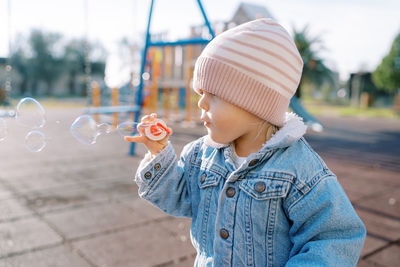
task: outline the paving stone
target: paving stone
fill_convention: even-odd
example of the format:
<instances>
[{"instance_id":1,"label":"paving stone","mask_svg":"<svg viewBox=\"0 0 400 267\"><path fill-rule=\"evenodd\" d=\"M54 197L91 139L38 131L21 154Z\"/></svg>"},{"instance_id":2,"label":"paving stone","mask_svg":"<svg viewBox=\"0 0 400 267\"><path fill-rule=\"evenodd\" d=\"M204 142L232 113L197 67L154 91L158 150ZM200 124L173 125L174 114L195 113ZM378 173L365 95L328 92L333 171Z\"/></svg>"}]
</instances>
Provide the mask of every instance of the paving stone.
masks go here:
<instances>
[{"instance_id":1,"label":"paving stone","mask_svg":"<svg viewBox=\"0 0 400 267\"><path fill-rule=\"evenodd\" d=\"M378 214L370 212L357 209L357 213L366 226L367 232L376 237L381 237L382 240L388 240L392 241L396 240L400 238L400 220L396 220L389 218L381 216Z\"/></svg>"},{"instance_id":2,"label":"paving stone","mask_svg":"<svg viewBox=\"0 0 400 267\"><path fill-rule=\"evenodd\" d=\"M183 241L157 225L159 223L151 223L143 226L133 228L109 235L103 235L88 239L73 242L74 247L78 248L83 254L98 266L122 267L131 266L152 266L164 263L169 262L173 259L178 259L191 254L193 249L189 240Z\"/></svg>"},{"instance_id":3,"label":"paving stone","mask_svg":"<svg viewBox=\"0 0 400 267\"><path fill-rule=\"evenodd\" d=\"M363 198L370 196L375 196L387 192L388 190L392 190L392 186L383 184L378 181L370 181L366 182L364 179L354 178L346 179L342 177L338 177L339 182L342 186L352 203L354 203Z\"/></svg>"},{"instance_id":4,"label":"paving stone","mask_svg":"<svg viewBox=\"0 0 400 267\"><path fill-rule=\"evenodd\" d=\"M155 220L156 220L164 218L171 217L171 216L167 214L149 202L137 196L131 196L123 198L119 200L122 204L127 206L131 208L136 212L142 216L142 215L150 219Z\"/></svg>"},{"instance_id":5,"label":"paving stone","mask_svg":"<svg viewBox=\"0 0 400 267\"><path fill-rule=\"evenodd\" d=\"M50 245L59 244L62 240L60 236L55 232L45 223L36 218L27 218L29 219L20 220L12 222L0 223L0 257L4 256L11 253L17 253L41 247Z\"/></svg>"},{"instance_id":6,"label":"paving stone","mask_svg":"<svg viewBox=\"0 0 400 267\"><path fill-rule=\"evenodd\" d=\"M361 254L361 258L365 257L364 256L369 254L383 247L388 244L388 241L384 241L371 236L367 235Z\"/></svg>"},{"instance_id":7,"label":"paving stone","mask_svg":"<svg viewBox=\"0 0 400 267\"><path fill-rule=\"evenodd\" d=\"M360 260L357 265L357 267L385 267L383 266L367 260Z\"/></svg>"},{"instance_id":8,"label":"paving stone","mask_svg":"<svg viewBox=\"0 0 400 267\"><path fill-rule=\"evenodd\" d=\"M6 199L0 200L0 222L5 220L9 220L33 214L32 213L32 211L26 207L25 200L20 198L8 198L10 199Z\"/></svg>"},{"instance_id":9,"label":"paving stone","mask_svg":"<svg viewBox=\"0 0 400 267\"><path fill-rule=\"evenodd\" d=\"M88 190L85 186L74 184L75 185L66 186L62 188L32 192L26 195L28 200L27 205L38 212L43 214L43 213L66 209L73 207L86 205L95 202L104 201L108 196L96 194L88 191Z\"/></svg>"},{"instance_id":10,"label":"paving stone","mask_svg":"<svg viewBox=\"0 0 400 267\"><path fill-rule=\"evenodd\" d=\"M329 168L333 170L339 179L360 179L366 182L378 183L390 186L400 186L400 178L399 180L397 172L379 168L375 168L369 165L356 164L349 162L347 157L343 159L336 159L331 157L327 154L319 153L325 156L323 157L327 164Z\"/></svg>"},{"instance_id":11,"label":"paving stone","mask_svg":"<svg viewBox=\"0 0 400 267\"><path fill-rule=\"evenodd\" d=\"M7 198L11 198L13 195L13 193L7 189L2 185L0 183L0 200L7 199ZM0 181L1 179L1 174L0 176Z\"/></svg>"},{"instance_id":12,"label":"paving stone","mask_svg":"<svg viewBox=\"0 0 400 267\"><path fill-rule=\"evenodd\" d=\"M92 266L69 248L63 245L54 247L37 251L26 253L22 255L10 257L4 259L0 259L0 267L22 267L26 266L55 267L87 267Z\"/></svg>"},{"instance_id":13,"label":"paving stone","mask_svg":"<svg viewBox=\"0 0 400 267\"><path fill-rule=\"evenodd\" d=\"M115 199L123 198L125 196L138 196L138 188L135 182L134 182L129 178L109 178L105 179L98 179L94 181L84 183L87 185L89 192L100 195L106 195L110 198Z\"/></svg>"},{"instance_id":14,"label":"paving stone","mask_svg":"<svg viewBox=\"0 0 400 267\"><path fill-rule=\"evenodd\" d=\"M183 238L181 239L187 238L185 239L190 239L190 232L191 224L192 220L189 218L176 218L173 220L164 221L159 225L162 227L167 230L176 235L178 235Z\"/></svg>"},{"instance_id":15,"label":"paving stone","mask_svg":"<svg viewBox=\"0 0 400 267\"><path fill-rule=\"evenodd\" d=\"M196 256L194 253L193 255L189 255L180 260L176 262L175 261L173 265L170 266L177 267L184 267L193 266Z\"/></svg>"},{"instance_id":16,"label":"paving stone","mask_svg":"<svg viewBox=\"0 0 400 267\"><path fill-rule=\"evenodd\" d=\"M386 193L378 196L357 202L357 204L364 207L368 207L370 209L375 210L382 213L387 214L396 218L400 221L400 188L398 188Z\"/></svg>"},{"instance_id":17,"label":"paving stone","mask_svg":"<svg viewBox=\"0 0 400 267\"><path fill-rule=\"evenodd\" d=\"M371 261L377 264L379 264L383 266L391 267L398 266L400 265L400 246L397 244L395 244L375 254L370 257L368 257L368 261Z\"/></svg>"},{"instance_id":18,"label":"paving stone","mask_svg":"<svg viewBox=\"0 0 400 267\"><path fill-rule=\"evenodd\" d=\"M61 212L45 214L44 217L55 225L62 233L68 239L91 235L107 231L109 231L145 222L149 220L146 216L137 214L127 207L118 203L104 203L104 204L67 210Z\"/></svg>"}]
</instances>

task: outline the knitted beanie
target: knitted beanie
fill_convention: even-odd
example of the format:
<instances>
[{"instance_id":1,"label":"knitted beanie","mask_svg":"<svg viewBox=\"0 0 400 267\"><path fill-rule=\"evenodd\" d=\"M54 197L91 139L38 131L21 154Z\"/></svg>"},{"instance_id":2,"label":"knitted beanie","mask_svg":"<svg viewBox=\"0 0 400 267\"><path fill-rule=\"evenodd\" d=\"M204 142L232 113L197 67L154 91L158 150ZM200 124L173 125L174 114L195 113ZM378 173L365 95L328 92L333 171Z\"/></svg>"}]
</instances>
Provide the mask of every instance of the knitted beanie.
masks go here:
<instances>
[{"instance_id":1,"label":"knitted beanie","mask_svg":"<svg viewBox=\"0 0 400 267\"><path fill-rule=\"evenodd\" d=\"M283 126L286 112L291 98L294 94L299 84L302 72L303 62L294 42L286 30L278 23L270 19L258 19L240 25L224 32L215 37L204 49L195 64L193 80L193 88L197 93L199 89L213 94L228 102L237 106L279 127Z\"/></svg>"}]
</instances>

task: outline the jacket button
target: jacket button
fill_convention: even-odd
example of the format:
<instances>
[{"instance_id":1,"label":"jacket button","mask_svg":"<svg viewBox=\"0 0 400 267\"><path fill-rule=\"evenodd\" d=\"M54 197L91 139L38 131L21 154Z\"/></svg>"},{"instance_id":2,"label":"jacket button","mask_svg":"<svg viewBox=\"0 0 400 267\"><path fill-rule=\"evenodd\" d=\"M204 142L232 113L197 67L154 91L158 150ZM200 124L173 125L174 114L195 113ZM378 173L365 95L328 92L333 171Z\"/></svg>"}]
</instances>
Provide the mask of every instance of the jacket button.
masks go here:
<instances>
[{"instance_id":1,"label":"jacket button","mask_svg":"<svg viewBox=\"0 0 400 267\"><path fill-rule=\"evenodd\" d=\"M159 170L161 168L161 164L160 163L156 163L154 166L155 171L156 170Z\"/></svg>"},{"instance_id":2,"label":"jacket button","mask_svg":"<svg viewBox=\"0 0 400 267\"><path fill-rule=\"evenodd\" d=\"M230 187L228 189L227 187L226 194L227 196L231 198L232 197L235 195L235 188L231 187Z\"/></svg>"},{"instance_id":3,"label":"jacket button","mask_svg":"<svg viewBox=\"0 0 400 267\"><path fill-rule=\"evenodd\" d=\"M146 172L144 176L146 179L150 179L152 175L151 174L150 172Z\"/></svg>"},{"instance_id":4,"label":"jacket button","mask_svg":"<svg viewBox=\"0 0 400 267\"><path fill-rule=\"evenodd\" d=\"M249 167L250 165L250 167L255 165L260 161L258 159L254 159L250 161L248 165Z\"/></svg>"},{"instance_id":5,"label":"jacket button","mask_svg":"<svg viewBox=\"0 0 400 267\"><path fill-rule=\"evenodd\" d=\"M222 228L220 231L220 234L221 238L226 239L229 237L229 232L225 229Z\"/></svg>"},{"instance_id":6,"label":"jacket button","mask_svg":"<svg viewBox=\"0 0 400 267\"><path fill-rule=\"evenodd\" d=\"M205 182L207 175L205 174L204 173L201 177L200 182L203 183Z\"/></svg>"},{"instance_id":7,"label":"jacket button","mask_svg":"<svg viewBox=\"0 0 400 267\"><path fill-rule=\"evenodd\" d=\"M256 192L261 193L265 191L266 187L264 182L257 182L254 186L255 191L258 191Z\"/></svg>"}]
</instances>

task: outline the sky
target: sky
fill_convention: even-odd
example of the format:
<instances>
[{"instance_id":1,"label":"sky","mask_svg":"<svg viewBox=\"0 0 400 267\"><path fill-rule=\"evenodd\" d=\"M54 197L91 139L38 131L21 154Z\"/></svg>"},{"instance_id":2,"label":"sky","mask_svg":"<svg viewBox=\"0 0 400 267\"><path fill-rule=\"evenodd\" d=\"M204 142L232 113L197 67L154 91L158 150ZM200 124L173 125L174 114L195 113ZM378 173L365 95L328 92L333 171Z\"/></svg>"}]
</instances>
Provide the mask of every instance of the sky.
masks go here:
<instances>
[{"instance_id":1,"label":"sky","mask_svg":"<svg viewBox=\"0 0 400 267\"><path fill-rule=\"evenodd\" d=\"M264 6L271 12L275 19L279 22L291 33L293 28L300 29L308 25L310 36L318 36L321 40L324 48L319 54L333 70L338 71L342 80L348 79L350 73L362 70L373 71L388 52L395 37L400 31L400 0L253 0L249 1L231 0L201 0L210 21L226 21L230 19L241 2L247 2ZM69 38L84 37L86 33L91 42L101 42L109 52L109 63L116 66L113 71L109 71L109 76L113 76L113 84L127 76L117 77L122 67L118 65L118 41L125 37L131 40L139 40L143 38L146 26L150 0L0 0L0 57L7 57L9 44L13 45L17 33L27 34L33 28L51 32L58 32ZM197 5L197 0L156 0L154 8L151 28L152 32L168 31L172 38L184 38L188 33L190 25L204 23ZM11 3L9 10L7 4Z\"/></svg>"}]
</instances>

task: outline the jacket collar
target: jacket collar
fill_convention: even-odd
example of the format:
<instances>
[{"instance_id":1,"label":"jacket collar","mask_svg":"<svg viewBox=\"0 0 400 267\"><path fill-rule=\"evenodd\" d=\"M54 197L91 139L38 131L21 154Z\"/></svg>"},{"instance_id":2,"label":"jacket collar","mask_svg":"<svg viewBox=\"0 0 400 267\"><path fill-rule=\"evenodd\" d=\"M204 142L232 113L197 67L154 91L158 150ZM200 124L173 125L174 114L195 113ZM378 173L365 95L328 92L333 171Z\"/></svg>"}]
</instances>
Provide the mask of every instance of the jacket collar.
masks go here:
<instances>
[{"instance_id":1,"label":"jacket collar","mask_svg":"<svg viewBox=\"0 0 400 267\"><path fill-rule=\"evenodd\" d=\"M292 112L285 114L285 119L284 126L279 129L263 146L258 152L253 153L248 156L246 161L251 162L252 160L256 160L260 162L264 160L265 158L269 158L274 150L287 147L299 140L306 132L307 127L304 123L302 118ZM214 142L208 135L204 138L204 143L208 146L219 149L223 149L223 152L226 158L231 158L232 152L232 147L228 144L223 144Z\"/></svg>"}]
</instances>

